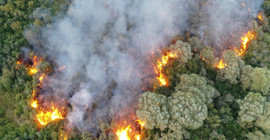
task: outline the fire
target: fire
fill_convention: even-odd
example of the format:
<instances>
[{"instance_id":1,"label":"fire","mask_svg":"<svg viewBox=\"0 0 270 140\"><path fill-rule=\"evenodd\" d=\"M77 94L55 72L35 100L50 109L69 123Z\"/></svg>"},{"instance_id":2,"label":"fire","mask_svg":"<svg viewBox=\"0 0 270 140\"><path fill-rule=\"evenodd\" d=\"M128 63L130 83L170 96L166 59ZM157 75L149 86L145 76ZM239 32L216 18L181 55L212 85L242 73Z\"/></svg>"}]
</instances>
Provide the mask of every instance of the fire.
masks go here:
<instances>
[{"instance_id":1,"label":"fire","mask_svg":"<svg viewBox=\"0 0 270 140\"><path fill-rule=\"evenodd\" d=\"M46 75L44 74L46 73L42 73L39 78L40 83L43 83L43 81Z\"/></svg>"},{"instance_id":2,"label":"fire","mask_svg":"<svg viewBox=\"0 0 270 140\"><path fill-rule=\"evenodd\" d=\"M51 106L50 111L41 111L37 114L37 118L38 122L42 125L46 125L50 122L58 119L64 119L64 113L63 113L58 110L59 109L54 106L56 105L52 105L52 108Z\"/></svg>"},{"instance_id":3,"label":"fire","mask_svg":"<svg viewBox=\"0 0 270 140\"><path fill-rule=\"evenodd\" d=\"M141 138L140 134L139 136L138 134L136 137L136 140L140 140Z\"/></svg>"},{"instance_id":4,"label":"fire","mask_svg":"<svg viewBox=\"0 0 270 140\"><path fill-rule=\"evenodd\" d=\"M246 7L246 4L244 3L241 4L243 5L241 6Z\"/></svg>"},{"instance_id":5,"label":"fire","mask_svg":"<svg viewBox=\"0 0 270 140\"><path fill-rule=\"evenodd\" d=\"M118 138L118 140L141 140L143 135L142 136L142 131L144 127L145 123L142 121L138 119L138 120L135 121L135 122L128 125L126 125L126 121L125 120L124 125L121 126L117 129L116 134Z\"/></svg>"},{"instance_id":6,"label":"fire","mask_svg":"<svg viewBox=\"0 0 270 140\"><path fill-rule=\"evenodd\" d=\"M43 88L43 83L47 75L46 74L46 73L41 71L38 67L38 66L42 61L42 57L35 56L31 59L32 65L30 62L30 66L27 62L23 64L22 61L17 61L17 65L22 65L22 64L26 66L26 70L30 73L28 74L32 76L38 73L41 73L37 79L38 79L38 82L36 86L32 92L32 96L31 103L30 102L31 107L35 109L37 112L36 118L40 125L44 126L51 122L55 120L64 119L65 117L65 113L66 109L63 105L62 107L58 106L52 101L50 100L51 101L42 100L42 103L40 100L41 95L39 93ZM61 70L65 68L65 66L64 65L61 69ZM45 104L40 104L43 103Z\"/></svg>"},{"instance_id":7,"label":"fire","mask_svg":"<svg viewBox=\"0 0 270 140\"><path fill-rule=\"evenodd\" d=\"M161 59L157 60L155 69L155 73L158 75L157 78L160 84L160 86L166 86L168 83L166 79L166 77L164 73L163 74L163 70L164 72L163 67L167 65L169 59L174 58L176 58L177 55L171 52L169 52L165 54L162 54Z\"/></svg>"},{"instance_id":8,"label":"fire","mask_svg":"<svg viewBox=\"0 0 270 140\"><path fill-rule=\"evenodd\" d=\"M21 65L23 63L21 61L17 61L16 63L17 65Z\"/></svg>"},{"instance_id":9,"label":"fire","mask_svg":"<svg viewBox=\"0 0 270 140\"><path fill-rule=\"evenodd\" d=\"M248 42L254 39L255 37L254 33L250 31L248 31L242 38L241 36L242 44L240 50L235 49L235 51L239 54L237 55L242 56L245 52L247 50L247 46Z\"/></svg>"},{"instance_id":10,"label":"fire","mask_svg":"<svg viewBox=\"0 0 270 140\"><path fill-rule=\"evenodd\" d=\"M128 131L132 130L130 128L130 124L129 126L123 129L117 130L116 135L117 135L119 140L130 140L130 137L128 135Z\"/></svg>"},{"instance_id":11,"label":"fire","mask_svg":"<svg viewBox=\"0 0 270 140\"><path fill-rule=\"evenodd\" d=\"M218 69L222 69L226 67L225 66L228 64L224 64L222 58L216 66Z\"/></svg>"},{"instance_id":12,"label":"fire","mask_svg":"<svg viewBox=\"0 0 270 140\"><path fill-rule=\"evenodd\" d=\"M18 70L20 65L22 65L22 62L18 60L16 63L15 69L16 68Z\"/></svg>"},{"instance_id":13,"label":"fire","mask_svg":"<svg viewBox=\"0 0 270 140\"><path fill-rule=\"evenodd\" d=\"M37 100L33 100L31 104L31 105L33 108L37 108L38 107L38 103Z\"/></svg>"},{"instance_id":14,"label":"fire","mask_svg":"<svg viewBox=\"0 0 270 140\"><path fill-rule=\"evenodd\" d=\"M30 71L30 74L34 75L35 74L39 71L35 68L30 68L29 73Z\"/></svg>"},{"instance_id":15,"label":"fire","mask_svg":"<svg viewBox=\"0 0 270 140\"><path fill-rule=\"evenodd\" d=\"M260 13L257 18L261 21L263 21L263 19L261 15L261 13Z\"/></svg>"},{"instance_id":16,"label":"fire","mask_svg":"<svg viewBox=\"0 0 270 140\"><path fill-rule=\"evenodd\" d=\"M143 128L145 124L146 123L138 119L137 121L138 123L141 127L142 130Z\"/></svg>"},{"instance_id":17,"label":"fire","mask_svg":"<svg viewBox=\"0 0 270 140\"><path fill-rule=\"evenodd\" d=\"M33 59L33 64L30 66L28 67L30 67L29 70L30 75L35 75L38 71L39 73L39 69L37 67L38 64L42 62L42 58L37 59L39 58L36 56L34 56Z\"/></svg>"}]
</instances>

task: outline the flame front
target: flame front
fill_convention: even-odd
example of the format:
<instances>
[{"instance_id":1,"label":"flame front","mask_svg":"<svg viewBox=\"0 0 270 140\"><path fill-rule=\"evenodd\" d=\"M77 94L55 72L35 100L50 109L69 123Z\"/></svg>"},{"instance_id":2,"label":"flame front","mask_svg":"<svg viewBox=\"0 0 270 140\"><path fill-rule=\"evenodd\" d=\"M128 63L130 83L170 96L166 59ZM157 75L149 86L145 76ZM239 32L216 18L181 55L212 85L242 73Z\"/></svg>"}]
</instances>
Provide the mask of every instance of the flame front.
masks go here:
<instances>
[{"instance_id":1,"label":"flame front","mask_svg":"<svg viewBox=\"0 0 270 140\"><path fill-rule=\"evenodd\" d=\"M166 79L166 77L164 73L162 72L164 72L163 67L167 65L169 59L174 58L177 56L177 55L171 52L166 53L168 54L162 54L161 59L157 60L155 69L155 73L158 75L157 78L159 82L160 86L166 86L168 83Z\"/></svg>"},{"instance_id":2,"label":"flame front","mask_svg":"<svg viewBox=\"0 0 270 140\"><path fill-rule=\"evenodd\" d=\"M37 112L36 118L40 125L46 125L52 121L59 119L64 119L65 113L65 107L60 107L60 106L55 104L53 101L49 100L50 101L45 100L41 102L39 99L40 95L41 96L39 92L43 87L43 83L46 77L47 77L46 73L42 73L40 72L42 72L38 67L38 65L42 62L42 58L37 56L34 56L32 59L32 63L34 64L28 65L29 64L24 64L26 66L26 70L28 71L30 76L36 75L40 73L42 74L40 74L38 78L38 82L35 89L32 91L32 95L31 104L30 102L31 107L35 109ZM21 61L17 61L17 65L21 65L23 64ZM64 67L60 68L62 69L66 68ZM18 66L15 67L18 68Z\"/></svg>"},{"instance_id":3,"label":"flame front","mask_svg":"<svg viewBox=\"0 0 270 140\"><path fill-rule=\"evenodd\" d=\"M247 46L248 42L254 39L255 37L254 33L250 31L248 31L242 38L241 36L241 40L242 44L239 50L235 49L235 51L239 54L237 55L242 56L245 52L247 50Z\"/></svg>"},{"instance_id":4,"label":"flame front","mask_svg":"<svg viewBox=\"0 0 270 140\"><path fill-rule=\"evenodd\" d=\"M36 100L34 100L31 105L34 108L38 111L38 115L37 113L36 117L38 121L41 125L46 125L52 121L59 119L64 119L65 109L60 109L60 107L56 106L53 102L49 101L49 106L48 105L37 108L38 106L38 101ZM41 89L43 86L43 82L46 75L47 74L43 73L39 76L39 83L36 85L39 86ZM34 92L33 90L32 98L35 98L36 94L35 90ZM48 101L46 101L47 102L48 104Z\"/></svg>"},{"instance_id":5,"label":"flame front","mask_svg":"<svg viewBox=\"0 0 270 140\"><path fill-rule=\"evenodd\" d=\"M58 119L64 119L64 114L61 112L56 108L55 107L53 104L50 111L41 111L37 114L37 118L38 122L42 125L46 125L50 122Z\"/></svg>"}]
</instances>

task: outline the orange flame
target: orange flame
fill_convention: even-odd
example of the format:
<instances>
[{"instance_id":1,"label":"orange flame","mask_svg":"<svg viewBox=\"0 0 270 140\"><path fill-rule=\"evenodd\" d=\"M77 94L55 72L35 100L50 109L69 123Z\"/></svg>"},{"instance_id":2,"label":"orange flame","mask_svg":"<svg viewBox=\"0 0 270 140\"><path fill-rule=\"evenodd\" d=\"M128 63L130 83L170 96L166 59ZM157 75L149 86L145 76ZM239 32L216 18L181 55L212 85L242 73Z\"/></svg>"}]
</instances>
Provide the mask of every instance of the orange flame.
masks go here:
<instances>
[{"instance_id":1,"label":"orange flame","mask_svg":"<svg viewBox=\"0 0 270 140\"><path fill-rule=\"evenodd\" d=\"M15 69L16 68L18 70L20 65L22 65L22 62L18 60L16 63Z\"/></svg>"},{"instance_id":2,"label":"orange flame","mask_svg":"<svg viewBox=\"0 0 270 140\"><path fill-rule=\"evenodd\" d=\"M140 134L139 136L138 134L135 138L137 139L135 140L140 140L141 138Z\"/></svg>"},{"instance_id":3,"label":"orange flame","mask_svg":"<svg viewBox=\"0 0 270 140\"><path fill-rule=\"evenodd\" d=\"M237 55L242 56L245 52L247 50L247 46L248 42L254 39L255 37L254 33L250 31L248 31L242 38L241 36L242 44L240 50L235 49L235 51L239 54Z\"/></svg>"},{"instance_id":4,"label":"orange flame","mask_svg":"<svg viewBox=\"0 0 270 140\"><path fill-rule=\"evenodd\" d=\"M45 75L46 74L42 73L39 78L40 83L42 83L44 79Z\"/></svg>"},{"instance_id":5,"label":"orange flame","mask_svg":"<svg viewBox=\"0 0 270 140\"><path fill-rule=\"evenodd\" d=\"M263 21L263 19L261 15L261 13L260 13L257 18L261 21Z\"/></svg>"},{"instance_id":6,"label":"orange flame","mask_svg":"<svg viewBox=\"0 0 270 140\"><path fill-rule=\"evenodd\" d=\"M119 140L130 140L130 137L128 135L128 131L132 130L130 128L130 124L129 126L123 129L117 130L116 135L117 135Z\"/></svg>"},{"instance_id":7,"label":"orange flame","mask_svg":"<svg viewBox=\"0 0 270 140\"><path fill-rule=\"evenodd\" d=\"M38 71L39 73L39 69L37 67L38 64L42 62L42 58L38 59L37 55L36 57L35 55L33 59L33 64L30 68L29 71L30 75L35 75Z\"/></svg>"},{"instance_id":8,"label":"orange flame","mask_svg":"<svg viewBox=\"0 0 270 140\"><path fill-rule=\"evenodd\" d=\"M31 105L33 108L37 109L38 113L36 116L36 117L38 121L41 125L46 125L51 122L58 119L64 119L65 109L63 108L64 109L57 108L55 104L53 103L52 103L48 106L44 106L37 108L39 106L37 100L34 100ZM46 74L44 73L42 73L39 78L39 84L36 86L40 86L38 87L42 88L44 79L46 76ZM34 89L32 96L34 98L36 94L36 92Z\"/></svg>"},{"instance_id":9,"label":"orange flame","mask_svg":"<svg viewBox=\"0 0 270 140\"><path fill-rule=\"evenodd\" d=\"M43 88L43 83L46 77L46 73L41 73L38 78L39 81L38 82L35 89L32 92L32 99L30 104L32 108L36 109L37 113L38 112L36 116L37 121L42 125L46 125L52 121L59 119L64 119L66 110L64 109L66 109L63 105L63 107L56 106L56 105L54 102L50 101L45 101L46 103L45 107L43 104L39 104L40 102L38 96L39 98L39 90ZM42 62L42 58L37 56L34 56L32 59L33 64L30 65L26 64L24 65L28 68L25 69L29 72L29 75L34 75L41 71L40 70L37 66ZM17 65L21 65L22 63L22 61L17 61ZM60 69L64 69L66 67L64 66ZM48 104L49 102L49 106Z\"/></svg>"},{"instance_id":10,"label":"orange flame","mask_svg":"<svg viewBox=\"0 0 270 140\"><path fill-rule=\"evenodd\" d=\"M56 108L53 104L52 107L51 106L50 111L41 111L37 114L37 118L38 122L42 125L46 125L50 122L58 119L64 119L64 113L59 111L58 108Z\"/></svg>"},{"instance_id":11,"label":"orange flame","mask_svg":"<svg viewBox=\"0 0 270 140\"><path fill-rule=\"evenodd\" d=\"M29 72L30 72L31 75L33 75L37 73L39 71L35 68L30 68Z\"/></svg>"},{"instance_id":12,"label":"orange flame","mask_svg":"<svg viewBox=\"0 0 270 140\"><path fill-rule=\"evenodd\" d=\"M246 4L244 3L241 4L243 5L241 6L246 7Z\"/></svg>"},{"instance_id":13,"label":"orange flame","mask_svg":"<svg viewBox=\"0 0 270 140\"><path fill-rule=\"evenodd\" d=\"M137 121L138 123L141 127L142 130L145 124L145 122L144 122L139 119Z\"/></svg>"},{"instance_id":14,"label":"orange flame","mask_svg":"<svg viewBox=\"0 0 270 140\"><path fill-rule=\"evenodd\" d=\"M162 54L161 59L157 60L155 69L155 73L158 75L157 78L160 84L160 86L166 86L168 84L166 78L166 77L163 72L163 67L167 65L169 59L171 58L175 58L177 55L171 52L170 52L166 54Z\"/></svg>"},{"instance_id":15,"label":"orange flame","mask_svg":"<svg viewBox=\"0 0 270 140\"><path fill-rule=\"evenodd\" d=\"M68 140L69 138L69 130L61 130L61 132L59 136L58 140Z\"/></svg>"},{"instance_id":16,"label":"orange flame","mask_svg":"<svg viewBox=\"0 0 270 140\"><path fill-rule=\"evenodd\" d=\"M33 100L31 103L31 105L33 108L37 108L38 107L38 103L37 100Z\"/></svg>"},{"instance_id":17,"label":"orange flame","mask_svg":"<svg viewBox=\"0 0 270 140\"><path fill-rule=\"evenodd\" d=\"M139 119L135 121L135 122L128 125L126 125L126 121L124 121L124 125L123 125L119 127L121 128L117 129L116 134L118 138L118 140L141 140L142 138L142 131L144 127L145 123Z\"/></svg>"},{"instance_id":18,"label":"orange flame","mask_svg":"<svg viewBox=\"0 0 270 140\"><path fill-rule=\"evenodd\" d=\"M224 64L222 58L216 66L218 69L222 69L226 67L225 66L228 64Z\"/></svg>"},{"instance_id":19,"label":"orange flame","mask_svg":"<svg viewBox=\"0 0 270 140\"><path fill-rule=\"evenodd\" d=\"M21 61L17 61L16 63L17 65L21 65L23 63Z\"/></svg>"}]
</instances>

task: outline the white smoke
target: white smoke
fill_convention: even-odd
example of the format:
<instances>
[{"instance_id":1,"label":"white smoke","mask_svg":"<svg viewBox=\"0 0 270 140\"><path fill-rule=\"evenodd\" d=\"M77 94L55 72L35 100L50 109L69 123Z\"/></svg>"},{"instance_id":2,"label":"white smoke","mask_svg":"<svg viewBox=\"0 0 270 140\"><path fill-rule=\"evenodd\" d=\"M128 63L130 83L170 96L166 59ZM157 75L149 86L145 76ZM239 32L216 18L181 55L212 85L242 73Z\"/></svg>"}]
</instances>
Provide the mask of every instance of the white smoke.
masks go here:
<instances>
[{"instance_id":1,"label":"white smoke","mask_svg":"<svg viewBox=\"0 0 270 140\"><path fill-rule=\"evenodd\" d=\"M206 0L101 0L74 0L71 5L66 15L61 19L56 20L56 22L42 29L41 41L41 45L37 45L36 38L30 35L28 30L25 34L26 38L33 44L36 50L46 54L60 65L65 65L66 69L59 75L50 77L48 86L52 88L51 91L54 95L68 99L71 106L71 110L68 114L68 121L81 130L89 130L93 132L97 132L96 128L91 124L96 124L100 120L108 121L122 109L136 103L140 89L142 68L140 67L146 57L164 45L168 44L170 39L174 36L182 33L191 27L187 22L193 18L194 13L202 11L209 20L195 20L198 25L195 30L202 33L205 28L210 28L215 33L214 37L218 38L226 31L239 28L231 21L235 14L241 16L240 19L249 17L249 13L241 12L241 1L225 0L215 0L206 2ZM245 4L253 10L258 10L261 0L255 1ZM207 4L203 5L204 1Z\"/></svg>"}]
</instances>

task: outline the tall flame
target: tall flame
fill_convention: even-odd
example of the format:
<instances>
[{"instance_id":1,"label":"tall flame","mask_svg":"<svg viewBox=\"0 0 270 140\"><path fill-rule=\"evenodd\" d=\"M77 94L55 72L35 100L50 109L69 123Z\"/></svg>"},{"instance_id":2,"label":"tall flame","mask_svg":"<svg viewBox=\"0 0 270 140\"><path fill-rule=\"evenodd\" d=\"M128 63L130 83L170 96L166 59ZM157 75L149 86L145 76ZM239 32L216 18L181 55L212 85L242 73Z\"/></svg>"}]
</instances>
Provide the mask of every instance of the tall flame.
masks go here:
<instances>
[{"instance_id":1,"label":"tall flame","mask_svg":"<svg viewBox=\"0 0 270 140\"><path fill-rule=\"evenodd\" d=\"M169 59L174 58L177 56L177 55L171 52L169 52L165 54L162 54L161 59L157 60L155 68L155 73L158 75L157 78L159 82L160 86L166 86L168 83L166 79L166 77L164 73L162 72L164 72L163 67L167 65Z\"/></svg>"},{"instance_id":2,"label":"tall flame","mask_svg":"<svg viewBox=\"0 0 270 140\"><path fill-rule=\"evenodd\" d=\"M253 32L249 31L242 37L241 36L242 44L240 50L235 49L235 51L239 54L237 55L242 56L245 52L247 50L247 46L248 42L254 39L255 38L255 34Z\"/></svg>"},{"instance_id":3,"label":"tall flame","mask_svg":"<svg viewBox=\"0 0 270 140\"><path fill-rule=\"evenodd\" d=\"M39 73L39 69L37 67L38 64L42 62L42 58L37 59L39 58L36 56L34 56L33 61L33 65L31 66L30 67L29 71L30 75L35 75L38 71Z\"/></svg>"}]
</instances>

